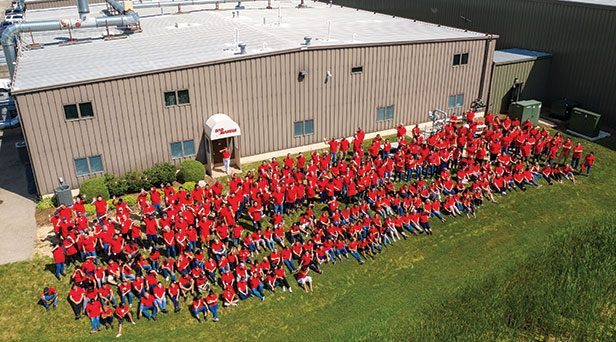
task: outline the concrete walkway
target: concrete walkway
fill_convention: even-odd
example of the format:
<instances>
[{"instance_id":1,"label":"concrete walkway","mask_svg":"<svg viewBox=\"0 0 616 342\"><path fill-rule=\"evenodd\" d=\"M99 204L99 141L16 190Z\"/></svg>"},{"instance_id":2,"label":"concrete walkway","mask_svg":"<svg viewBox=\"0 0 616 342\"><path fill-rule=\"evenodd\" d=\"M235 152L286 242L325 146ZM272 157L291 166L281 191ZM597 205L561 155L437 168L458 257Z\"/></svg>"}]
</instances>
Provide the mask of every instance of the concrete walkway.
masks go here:
<instances>
[{"instance_id":1,"label":"concrete walkway","mask_svg":"<svg viewBox=\"0 0 616 342\"><path fill-rule=\"evenodd\" d=\"M0 252L0 264L31 259L35 243L36 233L35 210L35 197L28 190L28 177L25 165L20 160L15 143L24 139L19 130L11 130L0 133Z\"/></svg>"}]
</instances>

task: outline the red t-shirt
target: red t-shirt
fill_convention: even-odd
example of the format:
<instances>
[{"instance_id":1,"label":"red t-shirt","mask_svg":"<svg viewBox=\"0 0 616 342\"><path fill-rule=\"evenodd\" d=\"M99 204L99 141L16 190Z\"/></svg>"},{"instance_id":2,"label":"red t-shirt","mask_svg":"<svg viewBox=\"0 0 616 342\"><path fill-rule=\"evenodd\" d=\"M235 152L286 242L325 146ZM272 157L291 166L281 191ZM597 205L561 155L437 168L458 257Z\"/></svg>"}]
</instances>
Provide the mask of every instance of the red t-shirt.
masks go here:
<instances>
[{"instance_id":1,"label":"red t-shirt","mask_svg":"<svg viewBox=\"0 0 616 342\"><path fill-rule=\"evenodd\" d=\"M94 207L95 206L97 215L104 215L106 212L107 203L105 200L101 200L99 201L97 200L93 202Z\"/></svg>"},{"instance_id":2,"label":"red t-shirt","mask_svg":"<svg viewBox=\"0 0 616 342\"><path fill-rule=\"evenodd\" d=\"M97 317L101 315L101 311L102 307L100 302L98 301L90 301L86 307L86 312L88 313L88 317L91 318Z\"/></svg>"},{"instance_id":3,"label":"red t-shirt","mask_svg":"<svg viewBox=\"0 0 616 342\"><path fill-rule=\"evenodd\" d=\"M226 150L222 152L222 155L223 159L230 159L231 155L231 153L227 150Z\"/></svg>"}]
</instances>

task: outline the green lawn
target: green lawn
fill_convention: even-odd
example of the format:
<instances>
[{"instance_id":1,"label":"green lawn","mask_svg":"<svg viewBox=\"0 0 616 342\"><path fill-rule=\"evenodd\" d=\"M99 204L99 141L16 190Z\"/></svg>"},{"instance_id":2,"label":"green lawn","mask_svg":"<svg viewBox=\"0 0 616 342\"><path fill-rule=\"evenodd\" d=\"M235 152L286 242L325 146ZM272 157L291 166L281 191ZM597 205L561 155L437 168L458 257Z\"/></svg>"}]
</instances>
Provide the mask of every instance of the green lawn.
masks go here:
<instances>
[{"instance_id":1,"label":"green lawn","mask_svg":"<svg viewBox=\"0 0 616 342\"><path fill-rule=\"evenodd\" d=\"M376 259L361 266L352 261L325 266L323 275L313 275L314 293L305 295L296 285L293 293L266 294L266 301L249 300L234 308L220 310L220 322L199 325L189 314L185 304L181 313L161 315L157 322L138 321L137 326L127 325L121 340L159 340L164 337L247 340L257 338L276 340L304 339L309 340L448 340L457 337L462 340L492 340L491 335L503 340L513 340L516 333L522 334L521 341L550 331L550 323L545 320L545 329L541 330L541 324L527 326L528 330L513 331L506 329L511 323L497 319L487 319L495 309L489 305L510 305L494 298L501 288L498 284L508 284L524 275L534 278L529 262L549 253L554 261L560 260L548 251L568 232L584 228L591 232L592 222L616 221L613 216L604 217L613 211L616 188L616 138L608 138L597 144L584 142L586 152L594 150L598 160L590 178L578 177L578 184L565 183L497 197L499 204L487 204L479 210L477 219L456 218L443 223L431 222L435 234L429 237L424 235L401 241L386 249ZM97 340L114 338L116 331L104 331L90 336L88 320L74 321L71 309L65 299L68 289L67 281L58 282L49 270L51 258L42 258L31 261L0 266L0 340ZM58 288L62 297L57 312L47 313L36 301L44 285ZM476 312L481 319L475 324L473 315L458 314ZM485 291L485 303L479 295L478 291ZM564 282L576 283L574 278L565 278ZM575 287L574 291L584 291L583 287Z\"/></svg>"}]
</instances>

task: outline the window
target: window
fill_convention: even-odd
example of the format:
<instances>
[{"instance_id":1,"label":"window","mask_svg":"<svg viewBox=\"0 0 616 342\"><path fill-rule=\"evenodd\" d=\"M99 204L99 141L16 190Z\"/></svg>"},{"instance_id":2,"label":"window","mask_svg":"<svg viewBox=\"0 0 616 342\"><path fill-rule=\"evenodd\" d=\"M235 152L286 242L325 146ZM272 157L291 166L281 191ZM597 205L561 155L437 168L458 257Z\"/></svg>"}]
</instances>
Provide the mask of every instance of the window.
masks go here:
<instances>
[{"instance_id":1,"label":"window","mask_svg":"<svg viewBox=\"0 0 616 342\"><path fill-rule=\"evenodd\" d=\"M376 121L379 122L393 120L394 116L394 107L392 104L391 106L383 107L378 107L377 110L377 117Z\"/></svg>"},{"instance_id":2,"label":"window","mask_svg":"<svg viewBox=\"0 0 616 342\"><path fill-rule=\"evenodd\" d=\"M453 95L449 96L448 101L448 108L451 108L462 107L464 100L464 94L456 94L458 95Z\"/></svg>"},{"instance_id":3,"label":"window","mask_svg":"<svg viewBox=\"0 0 616 342\"><path fill-rule=\"evenodd\" d=\"M314 119L309 119L311 120L307 120L294 122L294 137L299 137L307 135L310 135L314 133Z\"/></svg>"},{"instance_id":4,"label":"window","mask_svg":"<svg viewBox=\"0 0 616 342\"><path fill-rule=\"evenodd\" d=\"M173 159L191 156L195 155L194 140L188 140L180 142L175 142L170 144L171 155Z\"/></svg>"},{"instance_id":5,"label":"window","mask_svg":"<svg viewBox=\"0 0 616 342\"><path fill-rule=\"evenodd\" d=\"M354 67L351 69L351 73L354 74L362 73L363 71L363 66L357 66L359 67Z\"/></svg>"},{"instance_id":6,"label":"window","mask_svg":"<svg viewBox=\"0 0 616 342\"><path fill-rule=\"evenodd\" d=\"M165 92L164 95L165 106L169 107L170 106L189 104L190 102L189 95L189 91L187 90L178 90L180 91L175 91Z\"/></svg>"},{"instance_id":7,"label":"window","mask_svg":"<svg viewBox=\"0 0 616 342\"><path fill-rule=\"evenodd\" d=\"M85 175L102 172L104 171L101 155L92 156L85 158L75 159L74 161L77 175L80 176Z\"/></svg>"},{"instance_id":8,"label":"window","mask_svg":"<svg viewBox=\"0 0 616 342\"><path fill-rule=\"evenodd\" d=\"M87 102L83 103L64 105L64 112L66 120L74 120L86 118L94 117L93 108L91 102Z\"/></svg>"},{"instance_id":9,"label":"window","mask_svg":"<svg viewBox=\"0 0 616 342\"><path fill-rule=\"evenodd\" d=\"M453 58L453 65L456 66L460 65L464 65L468 64L468 53L463 53L465 54L455 54Z\"/></svg>"}]
</instances>

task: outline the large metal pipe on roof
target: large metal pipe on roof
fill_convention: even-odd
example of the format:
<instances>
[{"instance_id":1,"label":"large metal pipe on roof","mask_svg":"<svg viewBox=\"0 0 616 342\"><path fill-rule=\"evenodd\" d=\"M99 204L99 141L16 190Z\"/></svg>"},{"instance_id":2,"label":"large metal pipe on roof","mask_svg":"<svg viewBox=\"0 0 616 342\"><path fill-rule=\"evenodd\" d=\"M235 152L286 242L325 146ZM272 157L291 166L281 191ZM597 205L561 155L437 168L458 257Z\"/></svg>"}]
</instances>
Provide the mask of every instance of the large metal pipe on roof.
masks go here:
<instances>
[{"instance_id":1,"label":"large metal pipe on roof","mask_svg":"<svg viewBox=\"0 0 616 342\"><path fill-rule=\"evenodd\" d=\"M26 22L16 23L7 27L2 33L0 40L3 48L11 79L13 79L16 59L16 39L18 34L24 32L54 31L54 30L90 28L95 27L124 26L139 23L139 16L133 12L129 12L124 15L119 16L107 17L89 18L86 20L78 20L68 19L62 20L40 21Z\"/></svg>"}]
</instances>

